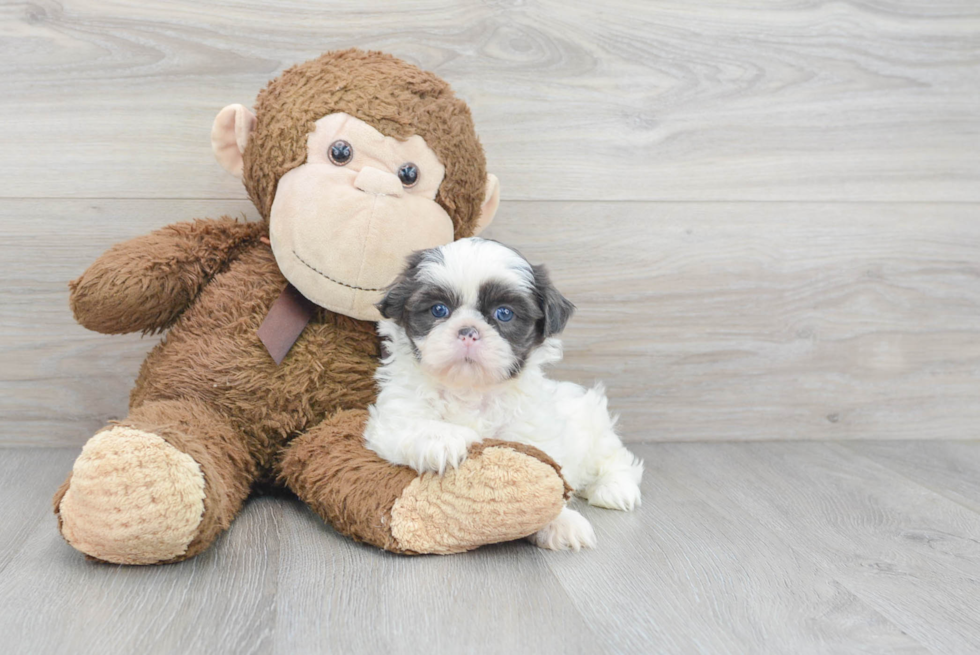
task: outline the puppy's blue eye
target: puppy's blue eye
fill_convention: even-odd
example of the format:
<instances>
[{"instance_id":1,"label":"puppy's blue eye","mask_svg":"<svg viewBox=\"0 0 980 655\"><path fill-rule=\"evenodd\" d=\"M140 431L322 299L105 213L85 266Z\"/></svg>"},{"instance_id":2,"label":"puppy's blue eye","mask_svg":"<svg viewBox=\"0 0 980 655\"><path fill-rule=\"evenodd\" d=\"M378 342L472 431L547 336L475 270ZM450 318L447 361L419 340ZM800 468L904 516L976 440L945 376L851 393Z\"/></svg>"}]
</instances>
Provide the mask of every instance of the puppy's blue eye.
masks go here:
<instances>
[{"instance_id":1,"label":"puppy's blue eye","mask_svg":"<svg viewBox=\"0 0 980 655\"><path fill-rule=\"evenodd\" d=\"M431 313L434 317L439 318L444 318L449 315L449 308L444 304L439 303L431 307Z\"/></svg>"},{"instance_id":2,"label":"puppy's blue eye","mask_svg":"<svg viewBox=\"0 0 980 655\"><path fill-rule=\"evenodd\" d=\"M496 319L502 322L508 322L514 318L514 312L510 309L506 307L500 307L496 309L495 314Z\"/></svg>"}]
</instances>

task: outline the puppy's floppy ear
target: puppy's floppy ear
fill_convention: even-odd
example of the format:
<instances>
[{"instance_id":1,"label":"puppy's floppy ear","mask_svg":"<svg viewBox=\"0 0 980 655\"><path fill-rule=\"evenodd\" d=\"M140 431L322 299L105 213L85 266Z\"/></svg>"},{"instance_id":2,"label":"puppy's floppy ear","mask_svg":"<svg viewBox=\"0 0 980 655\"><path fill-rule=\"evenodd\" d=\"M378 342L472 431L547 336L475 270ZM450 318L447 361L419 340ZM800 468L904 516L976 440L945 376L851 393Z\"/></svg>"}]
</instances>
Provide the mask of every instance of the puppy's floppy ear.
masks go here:
<instances>
[{"instance_id":1,"label":"puppy's floppy ear","mask_svg":"<svg viewBox=\"0 0 980 655\"><path fill-rule=\"evenodd\" d=\"M415 277L419 266L426 257L426 251L418 251L409 256L404 270L387 289L383 298L376 306L383 318L393 320L399 324L403 323L406 305L415 289Z\"/></svg>"},{"instance_id":2,"label":"puppy's floppy ear","mask_svg":"<svg viewBox=\"0 0 980 655\"><path fill-rule=\"evenodd\" d=\"M548 337L561 332L574 312L575 306L557 290L551 281L546 268L542 265L532 266L536 294L544 315L542 319L543 331L543 336Z\"/></svg>"}]
</instances>

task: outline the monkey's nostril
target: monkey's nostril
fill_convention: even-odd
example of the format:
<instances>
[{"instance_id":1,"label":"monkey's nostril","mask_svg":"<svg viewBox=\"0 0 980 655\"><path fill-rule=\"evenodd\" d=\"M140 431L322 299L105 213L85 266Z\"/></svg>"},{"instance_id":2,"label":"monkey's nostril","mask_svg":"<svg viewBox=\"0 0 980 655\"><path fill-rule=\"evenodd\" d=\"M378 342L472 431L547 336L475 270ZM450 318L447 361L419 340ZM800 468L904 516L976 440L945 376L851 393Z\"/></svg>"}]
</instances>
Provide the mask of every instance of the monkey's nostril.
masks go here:
<instances>
[{"instance_id":1,"label":"monkey's nostril","mask_svg":"<svg viewBox=\"0 0 980 655\"><path fill-rule=\"evenodd\" d=\"M476 328L469 326L460 329L458 333L458 339L466 341L474 342L480 339L480 333Z\"/></svg>"}]
</instances>

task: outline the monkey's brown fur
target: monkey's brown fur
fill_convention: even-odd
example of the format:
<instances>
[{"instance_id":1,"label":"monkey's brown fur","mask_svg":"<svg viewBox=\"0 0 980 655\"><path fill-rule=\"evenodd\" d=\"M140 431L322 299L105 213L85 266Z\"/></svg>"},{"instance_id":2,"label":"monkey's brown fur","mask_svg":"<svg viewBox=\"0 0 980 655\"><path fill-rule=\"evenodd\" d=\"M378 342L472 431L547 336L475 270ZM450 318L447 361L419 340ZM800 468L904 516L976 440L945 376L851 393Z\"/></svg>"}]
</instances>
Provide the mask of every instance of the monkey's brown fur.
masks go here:
<instances>
[{"instance_id":1,"label":"monkey's brown fur","mask_svg":"<svg viewBox=\"0 0 980 655\"><path fill-rule=\"evenodd\" d=\"M156 435L197 462L205 480L204 512L194 540L169 562L188 558L206 549L231 522L256 482L284 483L341 533L396 552L417 552L392 536L392 509L418 474L407 468L390 465L364 447L361 433L376 389L372 377L380 353L374 325L319 308L282 364L277 367L255 333L286 282L264 237L278 178L305 160L306 136L315 120L339 110L364 120L384 134L403 138L419 133L447 167L437 200L452 217L457 238L472 234L484 195L485 160L467 107L440 78L383 54L344 50L289 69L259 94L256 127L244 153L246 188L265 220L260 223L238 222L228 218L179 223L112 247L71 285L71 308L80 324L102 333L169 331L144 362L130 398L130 415L117 423ZM434 552L447 552L528 534L535 516L556 516L568 492L554 462L538 450L499 442L492 446L547 465L528 481L526 509L500 503L484 517L474 515L460 524L483 523L500 533L449 535ZM486 443L471 452L473 484L492 496L492 474L478 468L491 450ZM57 513L72 481L70 476L54 498ZM424 531L442 531L442 526L421 526ZM442 499L428 498L425 503L438 506ZM352 75L361 76L358 85L349 84Z\"/></svg>"},{"instance_id":2,"label":"monkey's brown fur","mask_svg":"<svg viewBox=\"0 0 980 655\"><path fill-rule=\"evenodd\" d=\"M484 197L486 164L468 106L454 94L449 85L437 76L383 53L346 49L291 67L259 94L256 106L257 126L244 152L245 185L252 200L264 218L268 220L277 184L282 175L306 161L306 135L313 131L315 121L331 113L344 112L367 123L386 136L402 139L419 134L447 169L436 200L453 219L456 239L472 235Z\"/></svg>"}]
</instances>

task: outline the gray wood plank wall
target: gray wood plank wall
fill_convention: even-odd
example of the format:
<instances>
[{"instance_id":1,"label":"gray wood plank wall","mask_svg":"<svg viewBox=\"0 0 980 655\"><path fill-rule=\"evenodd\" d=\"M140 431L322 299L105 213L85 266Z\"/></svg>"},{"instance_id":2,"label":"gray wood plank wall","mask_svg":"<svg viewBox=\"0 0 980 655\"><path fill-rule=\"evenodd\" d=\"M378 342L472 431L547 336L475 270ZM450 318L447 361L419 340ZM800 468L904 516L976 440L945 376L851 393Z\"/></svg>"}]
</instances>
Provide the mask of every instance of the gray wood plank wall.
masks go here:
<instances>
[{"instance_id":1,"label":"gray wood plank wall","mask_svg":"<svg viewBox=\"0 0 980 655\"><path fill-rule=\"evenodd\" d=\"M0 444L79 445L107 419L124 413L127 390L153 338L95 336L72 323L65 284L110 244L175 221L224 214L255 216L239 183L221 170L210 155L209 131L214 112L232 101L250 104L261 87L281 70L327 49L353 46L384 49L443 75L469 103L505 200L491 234L551 266L561 287L581 308L566 334L566 361L555 374L587 383L604 379L628 440L976 438L980 405L980 9L974 1L760 2L749 5L700 2L366 2L317 5L305 2L0 2L0 267Z\"/></svg>"}]
</instances>

